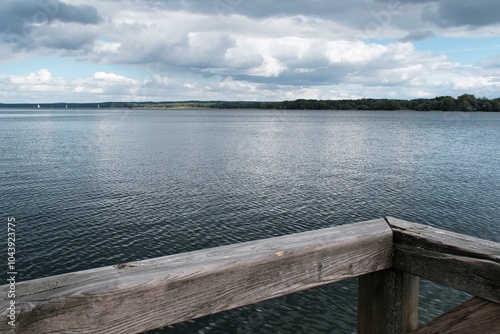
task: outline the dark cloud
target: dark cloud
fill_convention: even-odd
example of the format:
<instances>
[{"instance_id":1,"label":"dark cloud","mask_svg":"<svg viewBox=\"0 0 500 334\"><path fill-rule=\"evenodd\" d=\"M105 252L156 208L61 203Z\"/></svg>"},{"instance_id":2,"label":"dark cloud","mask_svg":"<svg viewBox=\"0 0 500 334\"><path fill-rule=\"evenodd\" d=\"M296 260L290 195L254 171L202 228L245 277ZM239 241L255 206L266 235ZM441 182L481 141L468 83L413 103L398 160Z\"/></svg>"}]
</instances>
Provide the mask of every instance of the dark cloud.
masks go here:
<instances>
[{"instance_id":1,"label":"dark cloud","mask_svg":"<svg viewBox=\"0 0 500 334\"><path fill-rule=\"evenodd\" d=\"M332 21L352 29L364 29L373 28L376 23L382 26L391 26L406 31L425 29L430 22L440 27L480 27L500 23L500 1L496 0L397 0L338 0L334 1L318 0L305 1L293 0L288 1L268 0L209 0L171 1L145 0L136 5L142 8L146 6L155 7L161 10L180 10L211 15L218 15L237 14L253 18L263 18L297 16L304 16Z\"/></svg>"},{"instance_id":2,"label":"dark cloud","mask_svg":"<svg viewBox=\"0 0 500 334\"><path fill-rule=\"evenodd\" d=\"M38 1L26 0L12 0L10 1L2 1L0 4L0 34L6 34L29 35L32 30L33 26L39 26L47 24L53 21L59 21L67 23L96 24L102 21L102 19L95 8L87 5L83 6L78 6L72 5L56 0L42 0Z\"/></svg>"},{"instance_id":3,"label":"dark cloud","mask_svg":"<svg viewBox=\"0 0 500 334\"><path fill-rule=\"evenodd\" d=\"M60 1L59 6L59 11L53 19L59 20L65 22L71 22L85 24L97 24L103 21L95 8L87 5L83 6L79 6L69 5Z\"/></svg>"},{"instance_id":4,"label":"dark cloud","mask_svg":"<svg viewBox=\"0 0 500 334\"><path fill-rule=\"evenodd\" d=\"M439 16L441 20L440 23L443 26L461 26L465 25L474 26L484 26L492 24L500 23L500 17L498 14L500 11L500 2L497 0L463 0L459 1L453 0L442 0L440 4Z\"/></svg>"},{"instance_id":5,"label":"dark cloud","mask_svg":"<svg viewBox=\"0 0 500 334\"><path fill-rule=\"evenodd\" d=\"M433 23L440 27L446 28L451 27L482 27L500 23L500 17L498 13L500 10L500 2L496 0L418 0L374 0L375 2L384 3L396 2L400 4L399 10L399 14L403 15L408 21L415 21L421 26L425 25L425 21ZM401 26L405 26L405 22L399 22Z\"/></svg>"},{"instance_id":6,"label":"dark cloud","mask_svg":"<svg viewBox=\"0 0 500 334\"><path fill-rule=\"evenodd\" d=\"M399 38L399 42L413 42L422 40L435 35L435 33L431 30L423 30L419 31L415 31L411 32L407 35L400 39Z\"/></svg>"},{"instance_id":7,"label":"dark cloud","mask_svg":"<svg viewBox=\"0 0 500 334\"><path fill-rule=\"evenodd\" d=\"M80 29L76 25L65 29L43 29L39 32L38 36L32 43L37 47L45 47L49 49L72 51L79 50L88 45L92 45L96 37L93 33Z\"/></svg>"},{"instance_id":8,"label":"dark cloud","mask_svg":"<svg viewBox=\"0 0 500 334\"><path fill-rule=\"evenodd\" d=\"M87 5L81 6L72 5L56 0L41 0L37 1L25 0L13 0L0 3L0 41L8 43L14 51L25 50L35 50L42 47L52 49L75 50L79 49L85 45L92 43L93 33L83 29L81 25L94 25L103 21L95 8ZM50 24L54 22L62 22L68 25L64 27L58 27Z\"/></svg>"},{"instance_id":9,"label":"dark cloud","mask_svg":"<svg viewBox=\"0 0 500 334\"><path fill-rule=\"evenodd\" d=\"M294 16L305 16L334 21L349 26L359 26L360 22L364 24L368 20L372 19L371 14L372 11L378 12L387 9L387 1L369 0L338 0L334 1L316 0L310 0L306 2L302 0L291 0L287 1L271 0L212 0L168 1L147 0L142 2L139 6L143 7L147 4L160 9L175 10L184 10L189 12L206 14L211 15L223 15L236 14L246 16L252 18L264 18ZM397 0L388 0L390 3Z\"/></svg>"},{"instance_id":10,"label":"dark cloud","mask_svg":"<svg viewBox=\"0 0 500 334\"><path fill-rule=\"evenodd\" d=\"M291 70L287 70L276 76L239 75L230 74L234 79L248 82L266 84L278 84L292 86L302 86L315 85L317 86L333 84L337 84L341 82L349 72L348 67L335 66L331 66L328 68L320 68L308 73L300 73Z\"/></svg>"},{"instance_id":11,"label":"dark cloud","mask_svg":"<svg viewBox=\"0 0 500 334\"><path fill-rule=\"evenodd\" d=\"M401 4L414 4L431 3L437 3L441 0L393 0L391 1L395 3L398 2ZM387 3L388 1L390 2L391 0L374 0L378 2L383 2Z\"/></svg>"}]
</instances>

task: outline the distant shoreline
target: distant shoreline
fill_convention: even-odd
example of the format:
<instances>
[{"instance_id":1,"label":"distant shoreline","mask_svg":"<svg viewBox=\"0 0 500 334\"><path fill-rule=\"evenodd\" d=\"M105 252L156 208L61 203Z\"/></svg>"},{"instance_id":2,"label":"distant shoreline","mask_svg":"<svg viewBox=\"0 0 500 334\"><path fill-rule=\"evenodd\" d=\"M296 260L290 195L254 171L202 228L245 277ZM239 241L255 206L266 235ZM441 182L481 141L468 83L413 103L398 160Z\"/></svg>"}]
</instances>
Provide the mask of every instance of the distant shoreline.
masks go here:
<instances>
[{"instance_id":1,"label":"distant shoreline","mask_svg":"<svg viewBox=\"0 0 500 334\"><path fill-rule=\"evenodd\" d=\"M177 101L155 102L114 102L92 103L22 103L0 104L0 109L85 109L266 109L289 110L387 110L440 111L453 111L472 112L476 111L493 112L500 112L500 99L477 98L473 95L465 94L455 98L448 96L442 96L431 99L413 99L409 100L395 99L369 99L347 100L320 100L300 99L292 101L271 102L261 101Z\"/></svg>"}]
</instances>

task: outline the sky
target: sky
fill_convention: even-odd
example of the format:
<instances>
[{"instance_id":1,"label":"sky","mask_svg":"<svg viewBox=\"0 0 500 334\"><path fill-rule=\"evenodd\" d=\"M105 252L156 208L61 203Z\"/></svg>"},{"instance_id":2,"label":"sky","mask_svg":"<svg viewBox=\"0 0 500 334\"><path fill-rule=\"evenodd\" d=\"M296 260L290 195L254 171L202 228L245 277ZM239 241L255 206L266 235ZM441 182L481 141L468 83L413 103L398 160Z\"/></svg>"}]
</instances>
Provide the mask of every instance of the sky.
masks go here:
<instances>
[{"instance_id":1,"label":"sky","mask_svg":"<svg viewBox=\"0 0 500 334\"><path fill-rule=\"evenodd\" d=\"M156 101L219 100L276 101L300 99L425 98L448 95L455 97L466 93L489 98L500 98L500 0L312 0L308 1L242 0L2 0L0 4L0 103L100 102L111 101Z\"/></svg>"}]
</instances>

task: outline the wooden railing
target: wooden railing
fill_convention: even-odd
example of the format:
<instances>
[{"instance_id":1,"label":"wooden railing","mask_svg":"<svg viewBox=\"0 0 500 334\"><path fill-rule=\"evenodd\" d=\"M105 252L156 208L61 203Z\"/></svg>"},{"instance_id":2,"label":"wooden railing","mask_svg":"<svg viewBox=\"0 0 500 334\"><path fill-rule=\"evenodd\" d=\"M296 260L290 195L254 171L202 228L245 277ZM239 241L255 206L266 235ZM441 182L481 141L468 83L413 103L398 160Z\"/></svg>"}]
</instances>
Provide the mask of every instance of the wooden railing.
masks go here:
<instances>
[{"instance_id":1,"label":"wooden railing","mask_svg":"<svg viewBox=\"0 0 500 334\"><path fill-rule=\"evenodd\" d=\"M491 318L491 313L500 312L500 244L391 218L377 220L192 252L49 277L17 283L15 327L9 324L9 285L0 286L0 303L3 319L0 323L0 333L136 333L185 321L358 276L358 333L407 333L417 329L418 303L418 277L423 277L479 297L451 312L454 318L464 310L468 314L467 323L494 329L500 315ZM424 326L414 333L436 333L436 329L450 319L445 316L430 323L432 331ZM460 321L454 320L453 325L459 329ZM471 332L462 321L465 333Z\"/></svg>"}]
</instances>

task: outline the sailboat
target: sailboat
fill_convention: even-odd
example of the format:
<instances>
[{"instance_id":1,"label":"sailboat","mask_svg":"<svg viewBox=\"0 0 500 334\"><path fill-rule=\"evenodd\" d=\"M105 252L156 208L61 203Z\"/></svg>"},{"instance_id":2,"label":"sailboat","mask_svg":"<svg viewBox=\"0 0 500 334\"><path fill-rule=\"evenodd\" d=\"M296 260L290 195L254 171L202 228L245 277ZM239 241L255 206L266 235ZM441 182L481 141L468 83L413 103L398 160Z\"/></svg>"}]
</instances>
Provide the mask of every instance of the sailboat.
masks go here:
<instances>
[{"instance_id":1,"label":"sailboat","mask_svg":"<svg viewBox=\"0 0 500 334\"><path fill-rule=\"evenodd\" d=\"M38 103L37 108L40 109L40 105Z\"/></svg>"}]
</instances>

